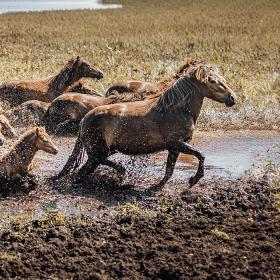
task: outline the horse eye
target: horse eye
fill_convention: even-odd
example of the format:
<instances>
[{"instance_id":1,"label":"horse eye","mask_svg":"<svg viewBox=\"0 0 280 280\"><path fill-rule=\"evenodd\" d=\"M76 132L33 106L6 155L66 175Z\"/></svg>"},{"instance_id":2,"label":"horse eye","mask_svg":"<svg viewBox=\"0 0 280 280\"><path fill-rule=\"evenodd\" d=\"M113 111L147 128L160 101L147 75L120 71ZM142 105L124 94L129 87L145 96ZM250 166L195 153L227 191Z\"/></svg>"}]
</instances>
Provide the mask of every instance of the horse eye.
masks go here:
<instances>
[{"instance_id":1,"label":"horse eye","mask_svg":"<svg viewBox=\"0 0 280 280\"><path fill-rule=\"evenodd\" d=\"M216 83L216 81L212 80L208 81L211 83Z\"/></svg>"}]
</instances>

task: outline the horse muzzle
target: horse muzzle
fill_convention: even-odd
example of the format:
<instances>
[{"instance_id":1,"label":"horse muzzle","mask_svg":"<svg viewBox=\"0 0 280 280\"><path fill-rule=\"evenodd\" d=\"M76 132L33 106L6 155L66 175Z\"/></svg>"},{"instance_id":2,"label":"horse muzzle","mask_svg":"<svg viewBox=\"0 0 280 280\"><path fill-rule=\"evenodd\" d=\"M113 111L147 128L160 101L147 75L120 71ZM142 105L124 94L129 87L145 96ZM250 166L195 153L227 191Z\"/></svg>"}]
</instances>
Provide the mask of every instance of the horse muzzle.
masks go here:
<instances>
[{"instance_id":1,"label":"horse muzzle","mask_svg":"<svg viewBox=\"0 0 280 280\"><path fill-rule=\"evenodd\" d=\"M101 72L97 72L93 75L95 76L93 77L99 80L103 78L104 76L105 75Z\"/></svg>"},{"instance_id":2,"label":"horse muzzle","mask_svg":"<svg viewBox=\"0 0 280 280\"><path fill-rule=\"evenodd\" d=\"M52 155L56 155L58 152L58 148L57 147L53 147L49 149L49 153L54 154Z\"/></svg>"},{"instance_id":3,"label":"horse muzzle","mask_svg":"<svg viewBox=\"0 0 280 280\"><path fill-rule=\"evenodd\" d=\"M225 105L228 107L231 107L236 104L236 96L231 94L232 93L229 93L225 101Z\"/></svg>"}]
</instances>

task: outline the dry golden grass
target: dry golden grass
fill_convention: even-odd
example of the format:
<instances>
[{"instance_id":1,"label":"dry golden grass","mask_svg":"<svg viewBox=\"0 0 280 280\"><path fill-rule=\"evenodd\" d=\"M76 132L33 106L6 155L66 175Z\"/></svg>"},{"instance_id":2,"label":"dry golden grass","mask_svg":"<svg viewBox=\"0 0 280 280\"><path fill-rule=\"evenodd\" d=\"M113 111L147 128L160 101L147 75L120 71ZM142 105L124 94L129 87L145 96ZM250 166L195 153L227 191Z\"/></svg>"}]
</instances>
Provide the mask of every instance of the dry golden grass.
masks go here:
<instances>
[{"instance_id":1,"label":"dry golden grass","mask_svg":"<svg viewBox=\"0 0 280 280\"><path fill-rule=\"evenodd\" d=\"M140 1L124 0L119 1L112 0L108 2L119 2L124 4L124 9L91 11L70 11L10 14L0 15L0 82L5 80L27 78L37 78L51 75L62 67L68 59L78 54L103 69L106 75L100 82L90 81L89 85L100 91L105 91L109 84L117 80L130 79L158 80L172 72L185 57L201 58L219 67L221 72L226 78L229 84L238 94L240 107L247 104L260 107L273 106L278 108L280 91L279 75L280 47L280 2L276 0L249 0L226 1L204 0L200 1L166 0L144 0Z\"/></svg>"}]
</instances>

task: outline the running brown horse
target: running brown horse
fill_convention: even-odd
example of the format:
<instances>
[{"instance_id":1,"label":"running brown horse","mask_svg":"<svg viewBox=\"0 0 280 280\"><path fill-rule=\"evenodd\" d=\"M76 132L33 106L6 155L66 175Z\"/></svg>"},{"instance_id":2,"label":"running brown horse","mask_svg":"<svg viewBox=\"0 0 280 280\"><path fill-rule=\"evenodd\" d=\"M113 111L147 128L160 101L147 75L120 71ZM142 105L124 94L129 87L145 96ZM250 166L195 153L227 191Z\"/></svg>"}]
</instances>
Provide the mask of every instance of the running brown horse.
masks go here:
<instances>
[{"instance_id":1,"label":"running brown horse","mask_svg":"<svg viewBox=\"0 0 280 280\"><path fill-rule=\"evenodd\" d=\"M170 77L158 82L151 82L136 80L131 80L118 82L114 84L107 90L106 95L107 96L109 96L117 93L118 94L124 94L132 92L147 95L155 94L163 91L175 82L175 80L179 78L190 65L190 63L195 63L195 61L191 60L186 60L182 66L177 70L175 74Z\"/></svg>"},{"instance_id":2,"label":"running brown horse","mask_svg":"<svg viewBox=\"0 0 280 280\"><path fill-rule=\"evenodd\" d=\"M61 71L56 75L52 77L46 79L38 80L23 80L11 81L3 83L0 87L0 100L10 103L13 107L29 100L37 100L45 102L50 102L58 96L65 92L69 92L78 89L83 90L80 85L79 80L84 77L100 79L103 78L103 73L96 67L91 65L83 60L78 56L77 58L71 59Z\"/></svg>"},{"instance_id":3,"label":"running brown horse","mask_svg":"<svg viewBox=\"0 0 280 280\"><path fill-rule=\"evenodd\" d=\"M223 78L215 73L211 67L199 62L192 62L177 81L160 95L148 97L142 101L100 106L89 112L81 122L78 138L72 153L58 177L66 175L80 166L85 150L88 157L87 161L79 171L80 178L94 171L99 165L105 165L113 167L120 173L125 172L123 167L107 159L111 155L117 152L130 155L148 154L168 150L168 156L165 177L154 187L157 191L162 188L172 175L179 153L189 154L196 157L200 162L196 174L188 180L191 186L198 182L204 175L204 157L200 151L187 144L191 139L205 97L212 99L229 107L233 106L236 101L236 95L228 86Z\"/></svg>"},{"instance_id":4,"label":"running brown horse","mask_svg":"<svg viewBox=\"0 0 280 280\"><path fill-rule=\"evenodd\" d=\"M4 144L5 140L6 137L11 139L19 137L18 136L18 135L14 128L11 125L9 121L6 116L2 113L0 113L0 146L2 146Z\"/></svg>"},{"instance_id":5,"label":"running brown horse","mask_svg":"<svg viewBox=\"0 0 280 280\"><path fill-rule=\"evenodd\" d=\"M77 134L79 129L80 122L85 115L91 110L99 106L108 104L112 104L120 102L129 102L138 100L142 100L146 97L137 93L117 94L112 95L106 98L101 96L97 96L85 94L68 93L64 93L55 99L50 105L47 109L41 120L41 124L45 126L48 133L63 134Z\"/></svg>"}]
</instances>

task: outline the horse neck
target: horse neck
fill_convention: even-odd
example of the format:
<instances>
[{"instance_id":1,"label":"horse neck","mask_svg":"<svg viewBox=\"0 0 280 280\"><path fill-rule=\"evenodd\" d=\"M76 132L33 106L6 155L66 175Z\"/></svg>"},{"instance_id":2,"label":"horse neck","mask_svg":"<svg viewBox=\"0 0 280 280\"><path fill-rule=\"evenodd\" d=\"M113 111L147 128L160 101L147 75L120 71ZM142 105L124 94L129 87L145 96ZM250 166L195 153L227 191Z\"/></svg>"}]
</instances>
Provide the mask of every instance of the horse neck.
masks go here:
<instances>
[{"instance_id":1,"label":"horse neck","mask_svg":"<svg viewBox=\"0 0 280 280\"><path fill-rule=\"evenodd\" d=\"M35 138L33 134L26 136L26 138L21 140L18 144L16 144L14 148L12 153L15 158L15 162L19 162L24 165L26 165L30 164L34 157L38 149L35 144L35 142L36 136Z\"/></svg>"},{"instance_id":2,"label":"horse neck","mask_svg":"<svg viewBox=\"0 0 280 280\"><path fill-rule=\"evenodd\" d=\"M50 79L50 85L49 90L53 92L60 93L66 91L66 89L72 85L73 84L80 80L81 77L78 74L73 67L69 70L68 66L59 73L57 75Z\"/></svg>"},{"instance_id":3,"label":"horse neck","mask_svg":"<svg viewBox=\"0 0 280 280\"><path fill-rule=\"evenodd\" d=\"M161 108L163 105L165 112L172 111L178 111L178 113L185 115L191 115L195 124L198 118L202 107L203 101L203 96L201 93L201 89L199 84L196 80L186 77L182 77L176 82L159 97L156 103L156 109L162 112ZM167 104L170 103L170 105Z\"/></svg>"},{"instance_id":4,"label":"horse neck","mask_svg":"<svg viewBox=\"0 0 280 280\"><path fill-rule=\"evenodd\" d=\"M201 90L202 90L200 86L197 81L193 81L194 85L195 83L197 87L197 89L193 95L190 101L186 106L191 113L192 117L193 115L194 124L196 124L196 122L200 114L203 103L204 98L202 94L201 95Z\"/></svg>"}]
</instances>

